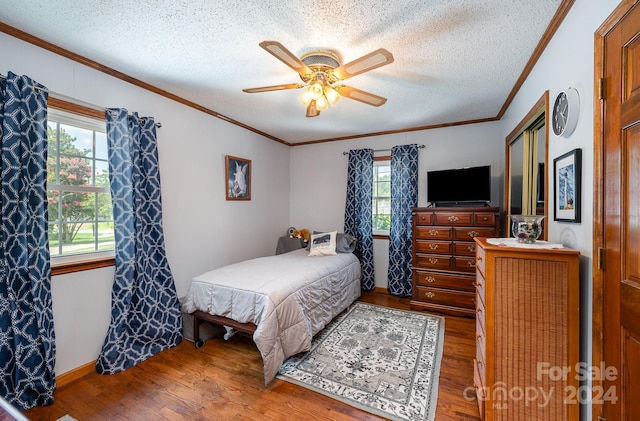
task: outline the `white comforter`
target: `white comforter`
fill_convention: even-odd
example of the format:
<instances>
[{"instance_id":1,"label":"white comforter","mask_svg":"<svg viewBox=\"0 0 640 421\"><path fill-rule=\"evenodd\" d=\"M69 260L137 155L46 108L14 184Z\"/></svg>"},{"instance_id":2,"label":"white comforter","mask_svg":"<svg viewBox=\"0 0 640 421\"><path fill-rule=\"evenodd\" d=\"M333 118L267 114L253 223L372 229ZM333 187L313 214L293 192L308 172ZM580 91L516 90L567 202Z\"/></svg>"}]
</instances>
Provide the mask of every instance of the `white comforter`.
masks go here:
<instances>
[{"instance_id":1,"label":"white comforter","mask_svg":"<svg viewBox=\"0 0 640 421\"><path fill-rule=\"evenodd\" d=\"M341 253L331 256L308 257L308 250L300 249L289 253L249 260L219 268L203 274L193 279L182 309L188 313L199 310L229 318L242 323L252 322L257 326L253 338L261 354L263 361L265 384L269 383L276 375L283 362L287 357L310 349L312 337L330 321L360 296L360 283L361 271L358 259L352 253Z\"/></svg>"}]
</instances>

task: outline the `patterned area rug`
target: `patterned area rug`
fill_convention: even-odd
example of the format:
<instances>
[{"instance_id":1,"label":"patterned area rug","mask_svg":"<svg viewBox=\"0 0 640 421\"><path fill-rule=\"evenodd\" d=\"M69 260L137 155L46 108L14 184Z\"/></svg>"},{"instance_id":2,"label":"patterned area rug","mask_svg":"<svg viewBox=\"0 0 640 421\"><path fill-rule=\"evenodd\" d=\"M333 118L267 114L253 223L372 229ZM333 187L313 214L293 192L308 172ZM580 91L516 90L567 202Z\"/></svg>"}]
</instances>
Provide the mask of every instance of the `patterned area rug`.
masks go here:
<instances>
[{"instance_id":1,"label":"patterned area rug","mask_svg":"<svg viewBox=\"0 0 640 421\"><path fill-rule=\"evenodd\" d=\"M277 377L321 393L368 412L394 420L434 420L437 401L438 381L444 334L444 317L382 307L365 303L357 302L337 317L313 339L311 351L292 356L284 362Z\"/></svg>"}]
</instances>

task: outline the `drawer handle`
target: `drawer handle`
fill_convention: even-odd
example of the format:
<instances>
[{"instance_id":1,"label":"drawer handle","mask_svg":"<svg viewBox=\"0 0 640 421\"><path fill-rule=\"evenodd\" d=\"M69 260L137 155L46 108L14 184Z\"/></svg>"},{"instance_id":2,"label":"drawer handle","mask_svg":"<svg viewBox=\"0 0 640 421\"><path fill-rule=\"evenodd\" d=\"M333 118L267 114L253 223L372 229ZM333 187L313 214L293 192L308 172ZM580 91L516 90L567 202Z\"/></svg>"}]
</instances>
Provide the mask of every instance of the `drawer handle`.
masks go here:
<instances>
[{"instance_id":1,"label":"drawer handle","mask_svg":"<svg viewBox=\"0 0 640 421\"><path fill-rule=\"evenodd\" d=\"M420 219L420 220L425 221L426 219L426 217L425 216L421 216Z\"/></svg>"},{"instance_id":2,"label":"drawer handle","mask_svg":"<svg viewBox=\"0 0 640 421\"><path fill-rule=\"evenodd\" d=\"M435 278L431 276L427 276L425 279L427 282L432 283L436 281L436 279Z\"/></svg>"},{"instance_id":3,"label":"drawer handle","mask_svg":"<svg viewBox=\"0 0 640 421\"><path fill-rule=\"evenodd\" d=\"M427 293L425 294L427 298L433 298L435 297L435 293L434 293L430 291L427 291L429 292L425 292Z\"/></svg>"},{"instance_id":4,"label":"drawer handle","mask_svg":"<svg viewBox=\"0 0 640 421\"><path fill-rule=\"evenodd\" d=\"M476 266L475 261L471 260L469 262L468 260L468 264L470 267L474 267Z\"/></svg>"},{"instance_id":5,"label":"drawer handle","mask_svg":"<svg viewBox=\"0 0 640 421\"><path fill-rule=\"evenodd\" d=\"M488 219L489 218L485 216L484 218L483 216L483 221L487 221Z\"/></svg>"},{"instance_id":6,"label":"drawer handle","mask_svg":"<svg viewBox=\"0 0 640 421\"><path fill-rule=\"evenodd\" d=\"M476 249L475 245L471 245L467 247L468 251L471 252L475 252L476 250Z\"/></svg>"},{"instance_id":7,"label":"drawer handle","mask_svg":"<svg viewBox=\"0 0 640 421\"><path fill-rule=\"evenodd\" d=\"M449 216L448 219L451 222L455 222L459 220L460 219L456 216L452 215L453 216Z\"/></svg>"},{"instance_id":8,"label":"drawer handle","mask_svg":"<svg viewBox=\"0 0 640 421\"><path fill-rule=\"evenodd\" d=\"M437 250L438 249L438 245L436 244L432 244L434 243L430 244L429 245L429 249L433 250Z\"/></svg>"},{"instance_id":9,"label":"drawer handle","mask_svg":"<svg viewBox=\"0 0 640 421\"><path fill-rule=\"evenodd\" d=\"M429 263L433 264L437 264L438 263L438 259L434 258L429 258Z\"/></svg>"},{"instance_id":10,"label":"drawer handle","mask_svg":"<svg viewBox=\"0 0 640 421\"><path fill-rule=\"evenodd\" d=\"M467 234L472 238L474 238L480 235L478 232L474 231L471 231Z\"/></svg>"},{"instance_id":11,"label":"drawer handle","mask_svg":"<svg viewBox=\"0 0 640 421\"><path fill-rule=\"evenodd\" d=\"M427 233L429 233L429 235L433 236L437 236L439 232L438 230L431 230Z\"/></svg>"},{"instance_id":12,"label":"drawer handle","mask_svg":"<svg viewBox=\"0 0 640 421\"><path fill-rule=\"evenodd\" d=\"M482 261L482 256L477 256L476 260L477 258L477 261Z\"/></svg>"}]
</instances>

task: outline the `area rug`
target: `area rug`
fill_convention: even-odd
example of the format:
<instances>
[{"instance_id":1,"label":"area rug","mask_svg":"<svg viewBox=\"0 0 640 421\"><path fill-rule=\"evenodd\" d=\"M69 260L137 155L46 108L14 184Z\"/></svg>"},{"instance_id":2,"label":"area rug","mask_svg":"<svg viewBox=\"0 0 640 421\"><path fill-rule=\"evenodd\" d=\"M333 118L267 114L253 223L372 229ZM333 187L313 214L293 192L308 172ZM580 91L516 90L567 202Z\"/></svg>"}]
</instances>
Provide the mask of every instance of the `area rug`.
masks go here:
<instances>
[{"instance_id":1,"label":"area rug","mask_svg":"<svg viewBox=\"0 0 640 421\"><path fill-rule=\"evenodd\" d=\"M311 350L291 357L284 362L277 377L323 394L365 411L394 420L432 421L435 417L439 374L444 335L444 317L356 302L348 309L336 318L313 339Z\"/></svg>"}]
</instances>

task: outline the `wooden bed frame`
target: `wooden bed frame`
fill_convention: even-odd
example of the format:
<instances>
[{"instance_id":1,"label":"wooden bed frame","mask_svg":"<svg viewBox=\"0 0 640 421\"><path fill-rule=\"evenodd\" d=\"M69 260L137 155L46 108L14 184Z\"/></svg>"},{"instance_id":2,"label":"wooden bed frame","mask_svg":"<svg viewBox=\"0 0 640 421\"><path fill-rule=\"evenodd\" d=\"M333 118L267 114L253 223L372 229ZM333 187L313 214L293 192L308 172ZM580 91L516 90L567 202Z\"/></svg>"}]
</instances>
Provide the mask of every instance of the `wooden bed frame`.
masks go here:
<instances>
[{"instance_id":1,"label":"wooden bed frame","mask_svg":"<svg viewBox=\"0 0 640 421\"><path fill-rule=\"evenodd\" d=\"M253 335L258 326L252 323L241 323L223 316L213 315L203 311L197 310L192 313L193 319L193 326L194 344L196 348L200 348L205 345L205 340L200 339L199 329L201 321L210 322L225 327L229 327L241 332Z\"/></svg>"}]
</instances>

